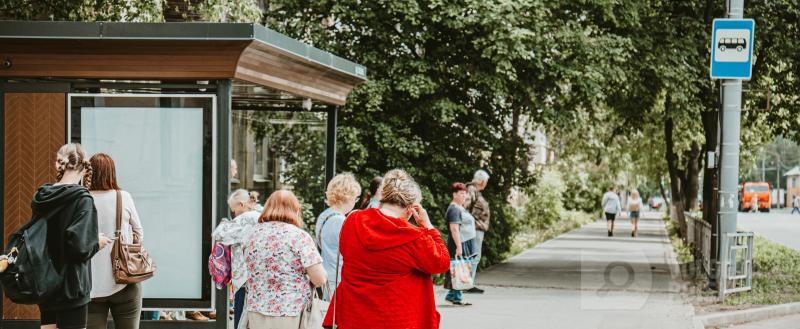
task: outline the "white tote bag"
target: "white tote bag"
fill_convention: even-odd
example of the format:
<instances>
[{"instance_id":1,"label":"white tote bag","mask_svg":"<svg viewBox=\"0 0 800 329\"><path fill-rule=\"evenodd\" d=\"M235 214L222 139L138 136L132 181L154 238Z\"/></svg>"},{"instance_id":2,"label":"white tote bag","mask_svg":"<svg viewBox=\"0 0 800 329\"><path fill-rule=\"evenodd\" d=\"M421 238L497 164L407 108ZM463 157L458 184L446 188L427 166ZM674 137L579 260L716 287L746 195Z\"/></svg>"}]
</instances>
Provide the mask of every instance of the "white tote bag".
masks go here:
<instances>
[{"instance_id":1,"label":"white tote bag","mask_svg":"<svg viewBox=\"0 0 800 329\"><path fill-rule=\"evenodd\" d=\"M302 311L301 316L301 321L299 329L323 329L322 324L330 303L323 300L313 285L309 285L312 291L311 298ZM323 289L327 289L327 285L323 285Z\"/></svg>"},{"instance_id":2,"label":"white tote bag","mask_svg":"<svg viewBox=\"0 0 800 329\"><path fill-rule=\"evenodd\" d=\"M462 258L464 257L457 256L455 260L451 260L451 265L450 269L451 281L452 289L457 290L468 290L474 287L472 272L472 261Z\"/></svg>"}]
</instances>

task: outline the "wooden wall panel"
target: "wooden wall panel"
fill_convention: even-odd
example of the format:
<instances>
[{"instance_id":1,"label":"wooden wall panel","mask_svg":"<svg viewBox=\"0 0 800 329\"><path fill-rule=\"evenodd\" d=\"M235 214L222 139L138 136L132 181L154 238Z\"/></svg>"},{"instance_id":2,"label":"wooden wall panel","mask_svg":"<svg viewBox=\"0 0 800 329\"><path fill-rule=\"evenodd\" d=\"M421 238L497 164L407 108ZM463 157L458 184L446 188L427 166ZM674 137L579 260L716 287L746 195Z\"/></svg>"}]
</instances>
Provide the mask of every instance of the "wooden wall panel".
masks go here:
<instances>
[{"instance_id":1,"label":"wooden wall panel","mask_svg":"<svg viewBox=\"0 0 800 329\"><path fill-rule=\"evenodd\" d=\"M8 241L8 237L31 218L30 202L38 186L44 183L55 181L55 151L66 142L66 116L65 93L6 93L4 97L4 186L3 195L4 201L3 218L4 232L3 247ZM14 304L6 298L3 303L3 319L39 319L38 307Z\"/></svg>"}]
</instances>

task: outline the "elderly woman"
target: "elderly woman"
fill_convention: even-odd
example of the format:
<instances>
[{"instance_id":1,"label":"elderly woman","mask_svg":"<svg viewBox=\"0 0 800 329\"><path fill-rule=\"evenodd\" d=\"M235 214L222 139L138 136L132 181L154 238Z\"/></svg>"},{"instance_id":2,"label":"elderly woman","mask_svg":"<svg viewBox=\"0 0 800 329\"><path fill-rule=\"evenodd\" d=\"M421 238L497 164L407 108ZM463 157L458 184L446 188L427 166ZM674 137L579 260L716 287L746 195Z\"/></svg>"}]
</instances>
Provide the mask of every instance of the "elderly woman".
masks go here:
<instances>
[{"instance_id":1,"label":"elderly woman","mask_svg":"<svg viewBox=\"0 0 800 329\"><path fill-rule=\"evenodd\" d=\"M302 309L312 298L312 286L319 287L325 284L327 275L322 265L322 259L311 236L302 227L300 202L291 191L279 190L272 193L265 203L264 210L245 247L245 260L249 275L246 285L247 290L246 305L248 327L254 329L297 329L300 324Z\"/></svg>"},{"instance_id":2,"label":"elderly woman","mask_svg":"<svg viewBox=\"0 0 800 329\"><path fill-rule=\"evenodd\" d=\"M327 187L325 202L329 207L320 214L317 219L315 231L321 252L323 262L323 266L328 276L327 280L328 284L328 288L323 298L328 301L336 287L337 267L337 262L342 263L339 256L339 235L346 216L355 206L358 197L361 191L361 187L352 174L348 173L344 173L335 176L329 183Z\"/></svg>"},{"instance_id":3,"label":"elderly woman","mask_svg":"<svg viewBox=\"0 0 800 329\"><path fill-rule=\"evenodd\" d=\"M340 328L354 329L361 328L439 328L440 316L436 309L431 275L446 272L449 267L449 253L437 229L433 227L426 211L420 206L421 196L420 188L405 171L397 169L389 171L383 178L381 206L352 213L343 224L339 246L343 257L342 279L335 293L323 325L330 328L335 320ZM412 216L417 226L408 222Z\"/></svg>"},{"instance_id":4,"label":"elderly woman","mask_svg":"<svg viewBox=\"0 0 800 329\"><path fill-rule=\"evenodd\" d=\"M238 328L238 324L242 315L246 293L245 284L248 278L248 274L245 262L244 245L249 241L249 237L260 217L260 213L253 209L254 204L251 200L251 195L247 190L239 189L231 193L228 200L229 207L234 217L232 220L226 220L220 223L212 234L214 241L230 246L231 252L231 283L235 292L234 299L234 328Z\"/></svg>"},{"instance_id":5,"label":"elderly woman","mask_svg":"<svg viewBox=\"0 0 800 329\"><path fill-rule=\"evenodd\" d=\"M448 250L451 256L474 260L473 258L477 256L477 249L475 219L470 212L463 207L467 194L467 188L465 184L457 182L451 185L452 201L447 209L445 217L449 226L450 234L447 243ZM462 301L462 291L452 289L451 276L447 274L445 282L445 287L450 289L445 299L455 305L471 305ZM477 267L477 263L473 264L473 275Z\"/></svg>"}]
</instances>

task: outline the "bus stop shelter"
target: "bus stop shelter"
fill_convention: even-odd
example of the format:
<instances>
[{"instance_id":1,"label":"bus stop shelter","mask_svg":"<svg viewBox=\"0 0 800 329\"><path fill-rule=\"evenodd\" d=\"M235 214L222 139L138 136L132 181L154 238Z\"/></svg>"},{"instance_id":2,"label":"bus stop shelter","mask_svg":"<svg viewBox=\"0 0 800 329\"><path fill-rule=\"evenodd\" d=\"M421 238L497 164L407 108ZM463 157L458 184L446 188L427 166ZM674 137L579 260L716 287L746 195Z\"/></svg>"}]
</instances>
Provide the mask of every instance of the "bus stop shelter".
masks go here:
<instances>
[{"instance_id":1,"label":"bus stop shelter","mask_svg":"<svg viewBox=\"0 0 800 329\"><path fill-rule=\"evenodd\" d=\"M30 201L39 184L55 181L55 151L66 142L81 142L90 154L104 152L115 158L120 186L132 194L144 228L144 243L159 266L155 277L143 284L145 309L217 310L217 322L142 321L142 327L227 327L227 292L213 289L206 263L211 244L211 232L219 218L230 217L226 199L232 189L242 188L262 194L260 201L277 188L293 189L307 208L321 211L325 185L335 171L337 106L344 105L352 88L366 80L366 68L256 24L240 23L120 23L98 22L34 22L0 21L0 88L2 191L0 232L6 244L9 236L30 219ZM2 298L2 328L38 328L38 308L14 304Z\"/></svg>"}]
</instances>

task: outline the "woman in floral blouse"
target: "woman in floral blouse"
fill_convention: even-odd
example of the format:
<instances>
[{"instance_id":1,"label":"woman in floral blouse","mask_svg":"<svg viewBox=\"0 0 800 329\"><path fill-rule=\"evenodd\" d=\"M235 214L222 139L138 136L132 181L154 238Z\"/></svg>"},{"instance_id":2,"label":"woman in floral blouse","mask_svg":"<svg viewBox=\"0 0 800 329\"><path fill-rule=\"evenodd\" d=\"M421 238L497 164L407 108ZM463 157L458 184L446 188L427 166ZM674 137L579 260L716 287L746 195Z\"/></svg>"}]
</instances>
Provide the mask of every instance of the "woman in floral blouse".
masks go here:
<instances>
[{"instance_id":1,"label":"woman in floral blouse","mask_svg":"<svg viewBox=\"0 0 800 329\"><path fill-rule=\"evenodd\" d=\"M253 329L266 328L298 328L302 309L311 299L312 286L319 287L326 283L326 274L321 263L322 259L311 236L301 228L302 224L300 217L301 210L300 203L292 192L285 190L278 190L271 195L265 203L264 210L245 248L245 260L248 271L246 306L248 327Z\"/></svg>"}]
</instances>

